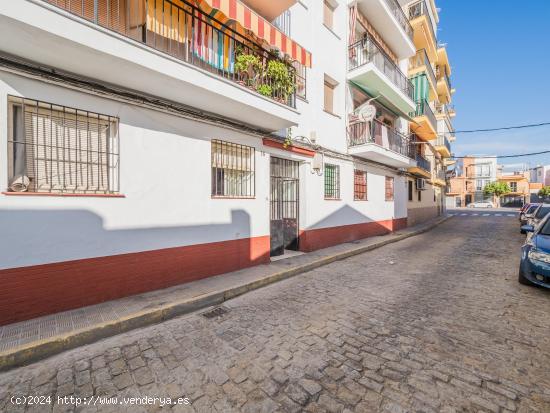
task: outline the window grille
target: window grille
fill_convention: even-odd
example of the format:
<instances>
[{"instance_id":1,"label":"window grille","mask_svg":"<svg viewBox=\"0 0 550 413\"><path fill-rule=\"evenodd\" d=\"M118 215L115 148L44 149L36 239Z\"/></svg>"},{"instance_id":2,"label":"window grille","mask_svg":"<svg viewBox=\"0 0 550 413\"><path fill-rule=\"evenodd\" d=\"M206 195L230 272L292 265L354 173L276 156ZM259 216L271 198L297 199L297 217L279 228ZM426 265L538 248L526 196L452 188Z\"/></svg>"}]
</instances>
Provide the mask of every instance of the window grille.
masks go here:
<instances>
[{"instance_id":1,"label":"window grille","mask_svg":"<svg viewBox=\"0 0 550 413\"><path fill-rule=\"evenodd\" d=\"M392 177L385 177L385 200L388 201L393 201L394 199L394 178Z\"/></svg>"},{"instance_id":2,"label":"window grille","mask_svg":"<svg viewBox=\"0 0 550 413\"><path fill-rule=\"evenodd\" d=\"M119 154L118 119L110 116L35 100L9 96L8 101L8 190L18 192L62 193L85 194L116 194L119 190Z\"/></svg>"},{"instance_id":3,"label":"window grille","mask_svg":"<svg viewBox=\"0 0 550 413\"><path fill-rule=\"evenodd\" d=\"M354 200L364 201L368 200L367 199L367 175L366 171L358 170L356 169L354 172Z\"/></svg>"},{"instance_id":4,"label":"window grille","mask_svg":"<svg viewBox=\"0 0 550 413\"><path fill-rule=\"evenodd\" d=\"M324 169L325 173L325 199L340 199L340 183L339 166L330 164L326 164Z\"/></svg>"},{"instance_id":5,"label":"window grille","mask_svg":"<svg viewBox=\"0 0 550 413\"><path fill-rule=\"evenodd\" d=\"M217 140L213 140L211 145L212 177L212 196L217 197L221 197L250 198L255 196L255 150L253 147Z\"/></svg>"}]
</instances>

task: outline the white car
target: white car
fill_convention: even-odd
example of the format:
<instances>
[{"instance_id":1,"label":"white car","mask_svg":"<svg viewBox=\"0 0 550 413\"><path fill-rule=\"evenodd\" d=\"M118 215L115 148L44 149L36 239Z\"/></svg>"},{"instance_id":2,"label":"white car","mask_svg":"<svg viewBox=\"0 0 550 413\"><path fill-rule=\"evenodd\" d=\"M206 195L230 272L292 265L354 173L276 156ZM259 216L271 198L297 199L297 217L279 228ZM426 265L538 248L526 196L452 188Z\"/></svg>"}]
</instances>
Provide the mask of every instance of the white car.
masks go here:
<instances>
[{"instance_id":1,"label":"white car","mask_svg":"<svg viewBox=\"0 0 550 413\"><path fill-rule=\"evenodd\" d=\"M471 208L494 208L494 206L492 202L488 201L480 201L478 202L474 202L469 204L468 207Z\"/></svg>"}]
</instances>

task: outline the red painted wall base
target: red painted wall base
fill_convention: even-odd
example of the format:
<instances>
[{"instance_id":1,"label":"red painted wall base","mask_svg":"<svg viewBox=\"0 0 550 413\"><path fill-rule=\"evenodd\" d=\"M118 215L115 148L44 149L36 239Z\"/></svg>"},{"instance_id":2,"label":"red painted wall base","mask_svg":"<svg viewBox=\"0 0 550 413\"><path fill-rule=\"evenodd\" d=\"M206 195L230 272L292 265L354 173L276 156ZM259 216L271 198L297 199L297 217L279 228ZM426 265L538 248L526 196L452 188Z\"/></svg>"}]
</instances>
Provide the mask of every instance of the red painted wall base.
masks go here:
<instances>
[{"instance_id":1,"label":"red painted wall base","mask_svg":"<svg viewBox=\"0 0 550 413\"><path fill-rule=\"evenodd\" d=\"M0 270L0 325L12 323L62 311L68 310L145 292L168 287L251 266L269 262L270 240L268 236L204 244L78 260L4 270Z\"/></svg>"},{"instance_id":2,"label":"red painted wall base","mask_svg":"<svg viewBox=\"0 0 550 413\"><path fill-rule=\"evenodd\" d=\"M300 250L306 252L328 247L342 243L349 242L373 236L386 234L407 227L407 218L401 218L390 220L349 225L308 230L301 231L300 236Z\"/></svg>"},{"instance_id":3,"label":"red painted wall base","mask_svg":"<svg viewBox=\"0 0 550 413\"><path fill-rule=\"evenodd\" d=\"M269 235L254 238L211 243L79 260L11 269L0 270L0 326L58 312L64 311L145 292L164 288L260 264L269 262L270 240ZM302 231L300 235L300 250L311 251L342 243L391 232L407 226L407 218Z\"/></svg>"}]
</instances>

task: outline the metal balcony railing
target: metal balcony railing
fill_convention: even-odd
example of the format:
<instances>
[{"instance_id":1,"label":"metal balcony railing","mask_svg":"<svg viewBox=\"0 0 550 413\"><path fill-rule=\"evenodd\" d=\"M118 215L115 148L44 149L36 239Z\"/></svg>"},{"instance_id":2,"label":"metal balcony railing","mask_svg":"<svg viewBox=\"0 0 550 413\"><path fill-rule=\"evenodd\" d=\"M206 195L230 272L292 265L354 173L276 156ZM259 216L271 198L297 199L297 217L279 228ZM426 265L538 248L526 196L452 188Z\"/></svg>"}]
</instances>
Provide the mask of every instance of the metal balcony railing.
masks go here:
<instances>
[{"instance_id":1,"label":"metal balcony railing","mask_svg":"<svg viewBox=\"0 0 550 413\"><path fill-rule=\"evenodd\" d=\"M437 66L437 71L436 69L437 75L437 79L440 80L444 80L446 83L449 90L449 91L452 89L451 84L450 78L447 72L447 70L445 66L442 70L441 66Z\"/></svg>"},{"instance_id":2,"label":"metal balcony railing","mask_svg":"<svg viewBox=\"0 0 550 413\"><path fill-rule=\"evenodd\" d=\"M358 146L364 144L373 143L382 147L393 151L409 158L414 159L414 147L411 143L411 139L405 135L377 120L371 122L355 121L350 122L348 137L350 147Z\"/></svg>"},{"instance_id":3,"label":"metal balcony railing","mask_svg":"<svg viewBox=\"0 0 550 413\"><path fill-rule=\"evenodd\" d=\"M430 62L425 49L421 49L416 52L416 55L410 58L410 69L414 69L425 66L426 67L425 72L426 70L427 75L434 86L434 88L437 83L436 76L434 72L433 68Z\"/></svg>"},{"instance_id":4,"label":"metal balcony railing","mask_svg":"<svg viewBox=\"0 0 550 413\"><path fill-rule=\"evenodd\" d=\"M385 74L387 78L407 96L412 100L414 93L414 88L411 82L402 72L399 68L371 38L367 36L361 40L349 46L349 69L350 71L367 64L372 63L381 71Z\"/></svg>"},{"instance_id":5,"label":"metal balcony railing","mask_svg":"<svg viewBox=\"0 0 550 413\"><path fill-rule=\"evenodd\" d=\"M413 29L405 13L400 5L397 0L384 0L394 15L398 22L405 32L411 41L413 40Z\"/></svg>"},{"instance_id":6,"label":"metal balcony railing","mask_svg":"<svg viewBox=\"0 0 550 413\"><path fill-rule=\"evenodd\" d=\"M423 156L420 154L416 154L415 158L418 167L428 172L432 171L431 170L431 162Z\"/></svg>"},{"instance_id":7,"label":"metal balcony railing","mask_svg":"<svg viewBox=\"0 0 550 413\"><path fill-rule=\"evenodd\" d=\"M287 36L290 37L291 33L291 14L290 10L286 10L271 23Z\"/></svg>"},{"instance_id":8,"label":"metal balcony railing","mask_svg":"<svg viewBox=\"0 0 550 413\"><path fill-rule=\"evenodd\" d=\"M278 58L255 42L252 38L245 37L211 16L204 13L193 4L180 0L177 4L168 0L130 0L122 1L88 0L71 1L61 0L42 0L101 26L119 33L209 72L257 91L261 90L263 95L291 107L295 108L295 91L289 94L266 76L255 73L238 73L235 69L236 59L240 53L253 55L259 59L261 68L265 69L270 61L278 61L285 64L295 85L296 79L295 69L288 63Z\"/></svg>"},{"instance_id":9,"label":"metal balcony railing","mask_svg":"<svg viewBox=\"0 0 550 413\"><path fill-rule=\"evenodd\" d=\"M419 17L423 15L427 17L430 32L435 43L437 44L437 37L435 33L435 27L425 0L421 0L414 3L409 6L409 19L412 20Z\"/></svg>"},{"instance_id":10,"label":"metal balcony railing","mask_svg":"<svg viewBox=\"0 0 550 413\"><path fill-rule=\"evenodd\" d=\"M416 108L415 112L411 114L411 117L426 116L428 120L432 126L434 131L437 130L437 120L434 113L429 104L425 99L420 101L416 102Z\"/></svg>"},{"instance_id":11,"label":"metal balcony railing","mask_svg":"<svg viewBox=\"0 0 550 413\"><path fill-rule=\"evenodd\" d=\"M434 146L445 146L448 150L450 154L451 151L451 146L449 141L447 137L443 136L438 136L438 138L437 138Z\"/></svg>"}]
</instances>

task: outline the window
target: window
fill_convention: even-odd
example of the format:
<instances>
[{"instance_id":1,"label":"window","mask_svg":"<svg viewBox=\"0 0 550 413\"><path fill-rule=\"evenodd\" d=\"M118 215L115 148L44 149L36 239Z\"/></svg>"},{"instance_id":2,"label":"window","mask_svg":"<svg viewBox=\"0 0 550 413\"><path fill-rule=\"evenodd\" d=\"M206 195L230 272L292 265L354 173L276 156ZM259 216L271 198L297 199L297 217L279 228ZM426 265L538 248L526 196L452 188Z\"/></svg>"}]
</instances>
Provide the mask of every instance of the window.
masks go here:
<instances>
[{"instance_id":1,"label":"window","mask_svg":"<svg viewBox=\"0 0 550 413\"><path fill-rule=\"evenodd\" d=\"M483 191L485 187L491 181L488 179L477 179L476 182L476 191Z\"/></svg>"},{"instance_id":2,"label":"window","mask_svg":"<svg viewBox=\"0 0 550 413\"><path fill-rule=\"evenodd\" d=\"M510 182L510 186L511 192L517 192L517 182Z\"/></svg>"},{"instance_id":3,"label":"window","mask_svg":"<svg viewBox=\"0 0 550 413\"><path fill-rule=\"evenodd\" d=\"M417 193L417 198L418 202L421 202L422 200L422 191L418 190Z\"/></svg>"},{"instance_id":4,"label":"window","mask_svg":"<svg viewBox=\"0 0 550 413\"><path fill-rule=\"evenodd\" d=\"M297 61L293 61L293 66L296 70L295 74L296 78L296 96L304 100L308 99L306 91L307 87L307 83L306 78L307 78L306 67Z\"/></svg>"},{"instance_id":5,"label":"window","mask_svg":"<svg viewBox=\"0 0 550 413\"><path fill-rule=\"evenodd\" d=\"M9 115L8 134L8 191L23 192L91 194L116 194L119 190L119 158L118 119L110 116L29 99L10 96L8 100Z\"/></svg>"},{"instance_id":6,"label":"window","mask_svg":"<svg viewBox=\"0 0 550 413\"><path fill-rule=\"evenodd\" d=\"M323 21L324 25L331 29L333 29L334 19L334 13L335 7L330 1L326 0L324 0L323 11Z\"/></svg>"},{"instance_id":7,"label":"window","mask_svg":"<svg viewBox=\"0 0 550 413\"><path fill-rule=\"evenodd\" d=\"M413 181L408 180L408 199L409 201L413 201Z\"/></svg>"},{"instance_id":8,"label":"window","mask_svg":"<svg viewBox=\"0 0 550 413\"><path fill-rule=\"evenodd\" d=\"M241 197L246 198L255 196L255 149L248 146L217 140L213 140L211 144L212 178L212 196L217 197Z\"/></svg>"},{"instance_id":9,"label":"window","mask_svg":"<svg viewBox=\"0 0 550 413\"><path fill-rule=\"evenodd\" d=\"M339 173L339 166L330 164L326 164L324 169L325 173L325 199L340 199L340 186L339 182L340 178Z\"/></svg>"},{"instance_id":10,"label":"window","mask_svg":"<svg viewBox=\"0 0 550 413\"><path fill-rule=\"evenodd\" d=\"M338 83L329 77L330 76L325 75L324 80L324 110L329 113L334 114L334 99L335 89Z\"/></svg>"},{"instance_id":11,"label":"window","mask_svg":"<svg viewBox=\"0 0 550 413\"><path fill-rule=\"evenodd\" d=\"M354 200L363 201L367 201L367 172L365 171L355 169L354 174Z\"/></svg>"},{"instance_id":12,"label":"window","mask_svg":"<svg viewBox=\"0 0 550 413\"><path fill-rule=\"evenodd\" d=\"M385 200L388 201L393 201L394 199L394 178L392 177L385 177Z\"/></svg>"},{"instance_id":13,"label":"window","mask_svg":"<svg viewBox=\"0 0 550 413\"><path fill-rule=\"evenodd\" d=\"M489 164L483 164L479 165L475 165L475 171L476 177L490 177L491 175L491 165Z\"/></svg>"}]
</instances>

